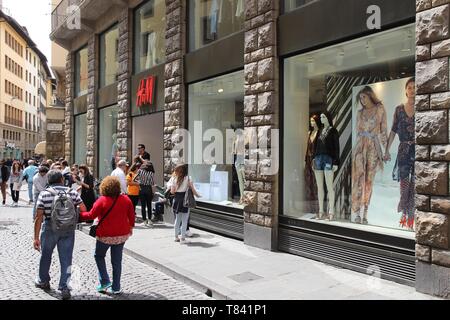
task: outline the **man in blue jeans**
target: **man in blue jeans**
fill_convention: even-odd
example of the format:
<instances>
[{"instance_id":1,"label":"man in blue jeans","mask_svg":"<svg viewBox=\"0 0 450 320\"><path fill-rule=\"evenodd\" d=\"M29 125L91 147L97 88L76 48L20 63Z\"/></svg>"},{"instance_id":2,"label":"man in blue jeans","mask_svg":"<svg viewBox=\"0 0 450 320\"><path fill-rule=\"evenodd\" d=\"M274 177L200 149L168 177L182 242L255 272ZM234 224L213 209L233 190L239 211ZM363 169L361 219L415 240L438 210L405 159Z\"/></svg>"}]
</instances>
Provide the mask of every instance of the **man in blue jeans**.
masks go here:
<instances>
[{"instance_id":1,"label":"man in blue jeans","mask_svg":"<svg viewBox=\"0 0 450 320\"><path fill-rule=\"evenodd\" d=\"M36 165L34 160L29 160L28 163L28 167L24 170L23 174L24 180L25 178L28 184L29 204L31 204L34 202L33 191L33 178L35 175L38 169Z\"/></svg>"},{"instance_id":2,"label":"man in blue jeans","mask_svg":"<svg viewBox=\"0 0 450 320\"><path fill-rule=\"evenodd\" d=\"M34 228L34 248L41 253L39 268L39 274L35 282L36 287L46 290L50 290L50 277L49 273L53 251L57 246L61 269L61 275L59 285L59 289L64 300L70 299L71 296L68 284L71 275L73 248L74 250L75 230L64 233L65 234L56 233L52 230L51 223L51 212L55 195L47 190L41 192L37 201L37 209ZM64 186L64 180L61 171L57 170L50 170L47 175L49 185L57 192L64 192L69 195L75 206L79 206L80 212L85 212L86 208L81 199L79 194L74 190Z\"/></svg>"}]
</instances>

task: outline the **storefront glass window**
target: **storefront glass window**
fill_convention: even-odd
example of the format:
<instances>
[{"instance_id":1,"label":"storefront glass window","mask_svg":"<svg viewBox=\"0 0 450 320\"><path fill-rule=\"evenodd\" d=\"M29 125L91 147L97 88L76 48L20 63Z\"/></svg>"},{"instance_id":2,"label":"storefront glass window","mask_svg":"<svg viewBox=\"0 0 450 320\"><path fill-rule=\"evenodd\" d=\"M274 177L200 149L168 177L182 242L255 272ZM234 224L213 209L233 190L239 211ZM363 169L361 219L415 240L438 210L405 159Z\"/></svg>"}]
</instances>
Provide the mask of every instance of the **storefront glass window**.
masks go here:
<instances>
[{"instance_id":1,"label":"storefront glass window","mask_svg":"<svg viewBox=\"0 0 450 320\"><path fill-rule=\"evenodd\" d=\"M284 215L317 222L333 224L385 233L410 236L414 225L414 161L415 155L414 134L415 62L414 24L286 59L284 63L285 76L284 101Z\"/></svg>"},{"instance_id":2,"label":"storefront glass window","mask_svg":"<svg viewBox=\"0 0 450 320\"><path fill-rule=\"evenodd\" d=\"M149 0L145 4L135 11L135 15L134 19L135 23L135 62L134 71L137 73L151 68L156 65L163 63L165 60L165 30L166 26L165 19L165 1L161 0Z\"/></svg>"},{"instance_id":3,"label":"storefront glass window","mask_svg":"<svg viewBox=\"0 0 450 320\"><path fill-rule=\"evenodd\" d=\"M118 80L118 73L117 75L119 65L118 60L118 41L119 43L118 25L113 27L100 36L100 87L107 86L114 83Z\"/></svg>"},{"instance_id":4,"label":"storefront glass window","mask_svg":"<svg viewBox=\"0 0 450 320\"><path fill-rule=\"evenodd\" d=\"M78 97L87 94L88 88L88 50L89 49L85 48L78 51L75 55L75 96Z\"/></svg>"},{"instance_id":5,"label":"storefront glass window","mask_svg":"<svg viewBox=\"0 0 450 320\"><path fill-rule=\"evenodd\" d=\"M74 160L76 164L86 164L86 160L87 128L87 120L86 113L74 116L75 127L74 128L75 132L74 137L75 142L74 143Z\"/></svg>"},{"instance_id":6,"label":"storefront glass window","mask_svg":"<svg viewBox=\"0 0 450 320\"><path fill-rule=\"evenodd\" d=\"M98 156L98 175L101 179L109 175L115 169L115 165L119 158L119 153L117 139L118 106L104 108L99 110L99 114L98 151L99 149Z\"/></svg>"},{"instance_id":7,"label":"storefront glass window","mask_svg":"<svg viewBox=\"0 0 450 320\"><path fill-rule=\"evenodd\" d=\"M313 1L316 1L314 0L284 0L284 6L285 6L284 10L285 12L289 12L300 7Z\"/></svg>"},{"instance_id":8,"label":"storefront glass window","mask_svg":"<svg viewBox=\"0 0 450 320\"><path fill-rule=\"evenodd\" d=\"M231 207L242 208L241 203L244 187L244 162L245 154L242 130L244 125L243 105L244 97L244 74L242 70L231 74L200 82L189 86L189 130L192 141L200 140L200 144L191 144L189 173L192 177L196 187L202 196L201 201Z\"/></svg>"},{"instance_id":9,"label":"storefront glass window","mask_svg":"<svg viewBox=\"0 0 450 320\"><path fill-rule=\"evenodd\" d=\"M189 3L189 25L190 50L192 51L200 48L210 43L243 29L244 23L244 4L245 0L190 0Z\"/></svg>"}]
</instances>

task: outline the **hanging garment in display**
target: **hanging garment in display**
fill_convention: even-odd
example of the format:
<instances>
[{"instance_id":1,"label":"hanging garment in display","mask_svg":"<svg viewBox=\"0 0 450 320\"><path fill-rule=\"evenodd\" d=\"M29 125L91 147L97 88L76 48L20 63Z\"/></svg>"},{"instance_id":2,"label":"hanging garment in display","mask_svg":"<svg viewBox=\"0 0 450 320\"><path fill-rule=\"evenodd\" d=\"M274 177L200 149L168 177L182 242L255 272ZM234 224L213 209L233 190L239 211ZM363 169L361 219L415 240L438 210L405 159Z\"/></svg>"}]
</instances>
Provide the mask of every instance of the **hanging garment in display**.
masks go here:
<instances>
[{"instance_id":1,"label":"hanging garment in display","mask_svg":"<svg viewBox=\"0 0 450 320\"><path fill-rule=\"evenodd\" d=\"M237 6L235 16L237 17L241 17L243 15L244 11L244 0L238 0L237 2Z\"/></svg>"},{"instance_id":2,"label":"hanging garment in display","mask_svg":"<svg viewBox=\"0 0 450 320\"><path fill-rule=\"evenodd\" d=\"M153 32L148 33L147 36L147 54L146 59L145 68L148 69L155 65L156 65L156 49L155 51L156 37L155 32L151 31Z\"/></svg>"},{"instance_id":3,"label":"hanging garment in display","mask_svg":"<svg viewBox=\"0 0 450 320\"><path fill-rule=\"evenodd\" d=\"M237 135L236 135L233 147L233 152L236 156L235 163L236 172L238 177L240 194L240 199L239 203L242 204L244 196L245 170L245 153L244 136L242 132L238 131Z\"/></svg>"},{"instance_id":4,"label":"hanging garment in display","mask_svg":"<svg viewBox=\"0 0 450 320\"><path fill-rule=\"evenodd\" d=\"M210 17L210 32L213 33L217 33L219 20L221 17L219 16L219 12L222 5L223 0L212 0L211 5L209 17Z\"/></svg>"},{"instance_id":5,"label":"hanging garment in display","mask_svg":"<svg viewBox=\"0 0 450 320\"><path fill-rule=\"evenodd\" d=\"M368 209L372 195L374 180L376 173L383 169L383 156L381 146L386 147L387 141L387 121L385 108L375 95L370 87L365 87L358 96L364 94L372 100L373 106L369 109L363 108L357 112L356 133L356 144L353 150L352 167L352 210L356 215L355 222L358 223L368 224ZM362 208L364 210L363 219L361 222L360 212ZM374 101L378 101L375 105Z\"/></svg>"}]
</instances>

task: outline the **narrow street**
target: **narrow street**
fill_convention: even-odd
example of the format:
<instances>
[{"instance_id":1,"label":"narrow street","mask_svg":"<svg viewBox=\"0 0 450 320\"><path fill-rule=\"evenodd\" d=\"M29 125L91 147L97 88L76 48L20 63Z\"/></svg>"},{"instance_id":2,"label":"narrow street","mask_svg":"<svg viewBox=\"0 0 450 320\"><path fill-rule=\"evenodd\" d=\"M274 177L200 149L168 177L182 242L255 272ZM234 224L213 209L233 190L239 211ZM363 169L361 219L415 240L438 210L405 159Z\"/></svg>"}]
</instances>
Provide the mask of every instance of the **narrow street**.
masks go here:
<instances>
[{"instance_id":1,"label":"narrow street","mask_svg":"<svg viewBox=\"0 0 450 320\"><path fill-rule=\"evenodd\" d=\"M71 283L73 300L99 300L108 299L131 300L199 300L210 299L209 297L149 266L131 257L124 254L122 280L123 295L117 296L110 296L97 293L95 289L98 281L96 267L93 255L95 240L82 232L77 231L76 236ZM34 282L38 269L39 253L32 248L32 230L31 207L27 206L21 201L20 207L14 208L8 206L0 207L0 279L0 300L50 300L61 299L60 293L57 289L60 274L57 251L54 252L50 275L51 275L51 291L47 293L35 287ZM108 269L111 276L111 270L109 256L107 256Z\"/></svg>"}]
</instances>

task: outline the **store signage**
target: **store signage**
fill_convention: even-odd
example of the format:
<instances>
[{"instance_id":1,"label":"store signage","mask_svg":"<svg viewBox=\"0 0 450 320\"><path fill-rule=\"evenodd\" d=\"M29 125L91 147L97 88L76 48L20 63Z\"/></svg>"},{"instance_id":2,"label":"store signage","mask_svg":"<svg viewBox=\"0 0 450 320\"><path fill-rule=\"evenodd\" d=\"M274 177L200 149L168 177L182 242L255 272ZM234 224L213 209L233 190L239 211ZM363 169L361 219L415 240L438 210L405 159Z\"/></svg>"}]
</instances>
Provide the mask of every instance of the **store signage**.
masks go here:
<instances>
[{"instance_id":1,"label":"store signage","mask_svg":"<svg viewBox=\"0 0 450 320\"><path fill-rule=\"evenodd\" d=\"M141 107L144 105L152 105L154 102L155 87L156 81L156 77L154 76L149 76L148 78L140 80L140 84L137 93L137 98L136 103L137 107Z\"/></svg>"},{"instance_id":2,"label":"store signage","mask_svg":"<svg viewBox=\"0 0 450 320\"><path fill-rule=\"evenodd\" d=\"M61 123L48 123L47 126L47 131L62 131L63 129L63 124Z\"/></svg>"}]
</instances>

